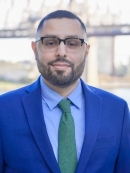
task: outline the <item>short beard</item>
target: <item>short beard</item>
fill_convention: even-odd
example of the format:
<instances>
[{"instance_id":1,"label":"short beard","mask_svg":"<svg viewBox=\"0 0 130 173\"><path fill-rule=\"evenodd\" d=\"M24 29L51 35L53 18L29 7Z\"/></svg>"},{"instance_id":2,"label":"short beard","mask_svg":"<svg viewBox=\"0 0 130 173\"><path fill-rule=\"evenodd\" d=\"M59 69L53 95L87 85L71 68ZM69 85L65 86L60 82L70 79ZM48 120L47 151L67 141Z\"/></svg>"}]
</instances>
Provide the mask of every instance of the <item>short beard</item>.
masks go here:
<instances>
[{"instance_id":1,"label":"short beard","mask_svg":"<svg viewBox=\"0 0 130 173\"><path fill-rule=\"evenodd\" d=\"M71 62L67 60L65 59L67 58L62 58L60 57L53 61L49 62L48 62L47 66L40 62L38 53L36 53L36 57L37 65L39 71L44 79L45 79L50 83L55 86L62 88L64 88L71 85L77 81L80 77L82 74L84 70L85 64L85 58L86 60L85 55L83 61L75 68L74 69L74 64ZM54 74L50 67L53 63L57 63L55 62L65 62L69 64L71 68L71 72L67 75L64 75L64 71L60 70L57 70L56 73L58 74Z\"/></svg>"}]
</instances>

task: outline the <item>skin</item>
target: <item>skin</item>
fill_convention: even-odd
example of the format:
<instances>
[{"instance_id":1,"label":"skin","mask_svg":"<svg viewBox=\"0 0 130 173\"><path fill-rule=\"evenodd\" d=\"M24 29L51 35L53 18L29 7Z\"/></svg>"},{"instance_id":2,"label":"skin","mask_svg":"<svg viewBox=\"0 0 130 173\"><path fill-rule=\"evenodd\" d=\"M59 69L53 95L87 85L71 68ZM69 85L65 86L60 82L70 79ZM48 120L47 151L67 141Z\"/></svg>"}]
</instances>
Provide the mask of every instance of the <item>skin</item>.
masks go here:
<instances>
[{"instance_id":1,"label":"skin","mask_svg":"<svg viewBox=\"0 0 130 173\"><path fill-rule=\"evenodd\" d=\"M37 62L38 67L42 65L46 68L46 70L50 69L56 77L58 73L62 73L62 74L64 78L70 75L72 71L72 67L74 70L78 67L79 68L77 71L82 68L82 70L84 69L85 61L86 57L88 56L90 45L83 44L81 48L78 52L74 53L67 52L64 44L62 41L56 51L50 52L44 52L41 47L42 45L41 41L37 42L32 42L32 49L35 55L35 58ZM44 36L52 35L57 37L61 39L64 39L68 37L72 37L84 38L86 41L86 34L81 27L81 26L78 20L74 19L63 18L61 19L50 19L44 22L41 32L39 33L39 37ZM50 81L43 78L44 82L51 88L59 94L64 97L66 97L74 90L78 83L78 77L74 82L69 85L59 86L52 84ZM57 62L55 61L58 60ZM49 63L52 62L54 63Z\"/></svg>"}]
</instances>

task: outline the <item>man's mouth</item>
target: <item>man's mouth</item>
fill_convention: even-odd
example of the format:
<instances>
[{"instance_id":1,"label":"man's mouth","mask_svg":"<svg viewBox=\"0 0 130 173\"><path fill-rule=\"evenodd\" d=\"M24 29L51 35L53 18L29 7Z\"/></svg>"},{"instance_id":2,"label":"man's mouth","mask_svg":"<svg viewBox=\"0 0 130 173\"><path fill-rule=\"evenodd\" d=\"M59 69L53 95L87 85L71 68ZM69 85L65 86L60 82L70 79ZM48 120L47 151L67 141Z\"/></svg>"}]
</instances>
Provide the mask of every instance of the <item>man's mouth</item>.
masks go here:
<instances>
[{"instance_id":1,"label":"man's mouth","mask_svg":"<svg viewBox=\"0 0 130 173\"><path fill-rule=\"evenodd\" d=\"M69 67L71 67L71 65L67 63L63 62L57 62L52 64L51 64L55 69L60 70L64 70L68 68Z\"/></svg>"}]
</instances>

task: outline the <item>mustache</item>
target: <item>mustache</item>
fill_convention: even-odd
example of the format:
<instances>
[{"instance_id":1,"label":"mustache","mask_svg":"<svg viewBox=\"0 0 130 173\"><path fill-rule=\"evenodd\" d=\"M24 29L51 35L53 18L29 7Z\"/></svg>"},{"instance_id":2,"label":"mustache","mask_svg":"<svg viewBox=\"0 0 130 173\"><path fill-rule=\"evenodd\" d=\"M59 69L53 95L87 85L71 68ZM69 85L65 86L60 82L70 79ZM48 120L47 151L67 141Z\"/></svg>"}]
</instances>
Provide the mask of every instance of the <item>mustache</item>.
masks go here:
<instances>
[{"instance_id":1,"label":"mustache","mask_svg":"<svg viewBox=\"0 0 130 173\"><path fill-rule=\"evenodd\" d=\"M64 62L68 64L73 67L74 65L74 64L65 58L56 58L58 59L48 62L48 65L53 65L53 63L62 62Z\"/></svg>"}]
</instances>

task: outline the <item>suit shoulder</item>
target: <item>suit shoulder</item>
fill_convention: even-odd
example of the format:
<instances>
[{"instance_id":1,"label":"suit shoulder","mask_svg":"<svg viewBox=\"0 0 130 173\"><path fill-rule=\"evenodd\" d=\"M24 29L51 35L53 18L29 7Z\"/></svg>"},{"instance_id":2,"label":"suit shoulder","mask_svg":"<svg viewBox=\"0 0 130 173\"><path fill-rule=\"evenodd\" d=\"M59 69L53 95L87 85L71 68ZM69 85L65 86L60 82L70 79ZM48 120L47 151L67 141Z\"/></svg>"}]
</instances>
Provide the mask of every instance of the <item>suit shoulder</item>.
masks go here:
<instances>
[{"instance_id":1,"label":"suit shoulder","mask_svg":"<svg viewBox=\"0 0 130 173\"><path fill-rule=\"evenodd\" d=\"M12 96L14 99L14 97L18 97L23 96L26 92L25 93L26 89L31 85L26 85L28 86L24 86L20 88L6 92L0 95L0 101L2 99L6 99L10 98L11 100Z\"/></svg>"},{"instance_id":2,"label":"suit shoulder","mask_svg":"<svg viewBox=\"0 0 130 173\"><path fill-rule=\"evenodd\" d=\"M103 99L112 100L116 101L117 99L117 101L126 102L124 99L106 90L92 86L87 85L91 90L93 92L97 95Z\"/></svg>"},{"instance_id":3,"label":"suit shoulder","mask_svg":"<svg viewBox=\"0 0 130 173\"><path fill-rule=\"evenodd\" d=\"M34 91L35 90L40 87L40 81L39 79L41 78L39 78L31 84L24 86L15 90L10 91L5 93L1 95L0 96L0 103L3 101L7 102L7 100L11 102L11 101L15 101L15 102L20 99L20 98L25 96L29 93Z\"/></svg>"}]
</instances>

